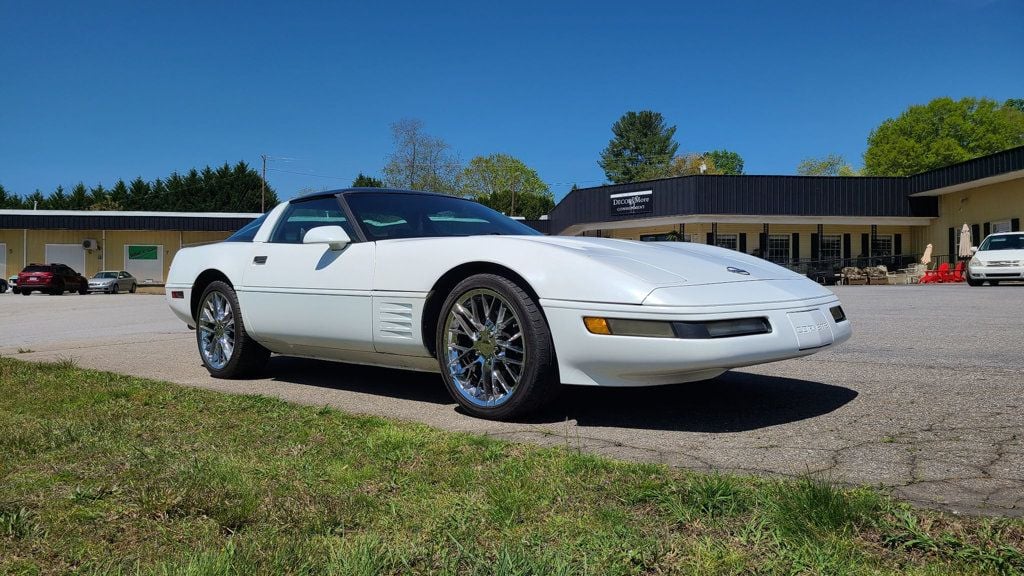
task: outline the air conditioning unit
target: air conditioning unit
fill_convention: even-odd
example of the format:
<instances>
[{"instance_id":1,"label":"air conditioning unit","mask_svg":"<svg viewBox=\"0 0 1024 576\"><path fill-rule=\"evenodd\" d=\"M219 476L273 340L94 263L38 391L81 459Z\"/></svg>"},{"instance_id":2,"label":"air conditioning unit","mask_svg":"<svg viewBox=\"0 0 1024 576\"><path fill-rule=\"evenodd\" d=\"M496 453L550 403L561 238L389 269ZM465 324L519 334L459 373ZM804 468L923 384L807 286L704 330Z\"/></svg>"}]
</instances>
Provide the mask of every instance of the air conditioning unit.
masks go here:
<instances>
[{"instance_id":1,"label":"air conditioning unit","mask_svg":"<svg viewBox=\"0 0 1024 576\"><path fill-rule=\"evenodd\" d=\"M86 250L93 250L98 249L98 244L97 240L93 239L85 239L82 243L82 248Z\"/></svg>"}]
</instances>

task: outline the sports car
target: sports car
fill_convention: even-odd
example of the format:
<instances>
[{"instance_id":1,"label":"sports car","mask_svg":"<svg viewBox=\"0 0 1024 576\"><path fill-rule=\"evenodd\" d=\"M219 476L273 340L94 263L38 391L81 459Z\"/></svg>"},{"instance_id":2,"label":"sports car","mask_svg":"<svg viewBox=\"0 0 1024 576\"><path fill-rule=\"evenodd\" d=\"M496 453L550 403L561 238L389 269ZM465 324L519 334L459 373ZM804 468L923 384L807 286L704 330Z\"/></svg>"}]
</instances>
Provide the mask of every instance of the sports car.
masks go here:
<instances>
[{"instance_id":1,"label":"sports car","mask_svg":"<svg viewBox=\"0 0 1024 576\"><path fill-rule=\"evenodd\" d=\"M301 197L281 204L220 243L182 249L174 258L166 284L166 300L175 314L195 330L199 356L212 376L230 378L258 373L272 353L440 373L452 397L470 414L493 419L516 418L543 404L561 385L646 386L710 379L732 368L809 355L847 340L852 330L835 294L807 278L763 259L722 248L685 242L641 242L603 238L548 236L471 200L424 192L372 189L346 189Z\"/></svg>"}]
</instances>

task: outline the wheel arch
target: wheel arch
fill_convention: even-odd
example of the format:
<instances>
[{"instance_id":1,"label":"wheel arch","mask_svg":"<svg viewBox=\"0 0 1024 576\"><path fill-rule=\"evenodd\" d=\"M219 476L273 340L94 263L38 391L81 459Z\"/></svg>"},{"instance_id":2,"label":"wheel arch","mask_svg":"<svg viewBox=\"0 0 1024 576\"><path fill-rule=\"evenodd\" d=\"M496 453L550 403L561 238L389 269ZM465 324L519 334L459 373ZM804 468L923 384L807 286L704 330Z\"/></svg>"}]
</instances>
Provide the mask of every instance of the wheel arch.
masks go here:
<instances>
[{"instance_id":1,"label":"wheel arch","mask_svg":"<svg viewBox=\"0 0 1024 576\"><path fill-rule=\"evenodd\" d=\"M193 320L195 319L202 294L208 285L215 281L223 281L233 288L233 284L226 274L217 269L207 269L200 273L193 284L190 300L190 309Z\"/></svg>"},{"instance_id":2,"label":"wheel arch","mask_svg":"<svg viewBox=\"0 0 1024 576\"><path fill-rule=\"evenodd\" d=\"M479 274L492 274L503 277L519 285L537 304L543 316L543 310L539 304L539 297L535 290L525 278L514 270L506 266L492 262L482 261L475 261L461 264L449 270L436 281L428 293L424 305L421 323L421 333L423 343L431 355L436 355L436 330L441 312L441 308L450 291L461 281L471 276Z\"/></svg>"}]
</instances>

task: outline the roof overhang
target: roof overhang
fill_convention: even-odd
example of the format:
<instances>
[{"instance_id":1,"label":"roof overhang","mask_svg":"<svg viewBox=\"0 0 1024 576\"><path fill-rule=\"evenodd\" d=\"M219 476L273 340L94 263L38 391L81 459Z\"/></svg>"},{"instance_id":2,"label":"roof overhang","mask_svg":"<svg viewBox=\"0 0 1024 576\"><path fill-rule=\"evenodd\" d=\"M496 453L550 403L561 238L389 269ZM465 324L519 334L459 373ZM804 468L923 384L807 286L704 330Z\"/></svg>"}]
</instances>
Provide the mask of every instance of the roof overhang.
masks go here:
<instances>
[{"instance_id":1,"label":"roof overhang","mask_svg":"<svg viewBox=\"0 0 1024 576\"><path fill-rule=\"evenodd\" d=\"M998 183L1017 179L1024 178L1024 169L995 175L977 180L973 180L954 185L910 194L911 197L917 197L938 196Z\"/></svg>"},{"instance_id":2,"label":"roof overhang","mask_svg":"<svg viewBox=\"0 0 1024 576\"><path fill-rule=\"evenodd\" d=\"M776 215L771 216L726 214L722 215L701 214L699 215L681 215L661 217L584 223L572 225L556 234L561 235L575 235L592 230L605 230L663 226L694 223L741 224L761 225L766 224L815 225L854 225L867 226L871 225L890 226L927 226L936 219L929 217L876 217Z\"/></svg>"}]
</instances>

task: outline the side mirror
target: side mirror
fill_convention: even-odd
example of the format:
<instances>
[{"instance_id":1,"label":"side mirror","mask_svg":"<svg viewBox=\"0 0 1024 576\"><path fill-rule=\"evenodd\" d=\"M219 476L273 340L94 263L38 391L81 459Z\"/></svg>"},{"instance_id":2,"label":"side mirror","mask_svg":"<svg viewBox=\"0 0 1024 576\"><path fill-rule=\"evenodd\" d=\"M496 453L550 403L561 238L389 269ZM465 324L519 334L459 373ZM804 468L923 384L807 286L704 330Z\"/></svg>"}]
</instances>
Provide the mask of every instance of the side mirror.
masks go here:
<instances>
[{"instance_id":1,"label":"side mirror","mask_svg":"<svg viewBox=\"0 0 1024 576\"><path fill-rule=\"evenodd\" d=\"M978 247L971 246L971 253L974 254L978 252Z\"/></svg>"},{"instance_id":2,"label":"side mirror","mask_svg":"<svg viewBox=\"0 0 1024 576\"><path fill-rule=\"evenodd\" d=\"M352 241L347 233L339 226L334 225L332 226L322 226L311 229L306 233L303 239L303 244L327 244L330 250L341 250Z\"/></svg>"}]
</instances>

